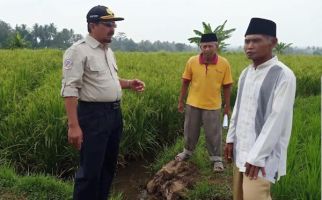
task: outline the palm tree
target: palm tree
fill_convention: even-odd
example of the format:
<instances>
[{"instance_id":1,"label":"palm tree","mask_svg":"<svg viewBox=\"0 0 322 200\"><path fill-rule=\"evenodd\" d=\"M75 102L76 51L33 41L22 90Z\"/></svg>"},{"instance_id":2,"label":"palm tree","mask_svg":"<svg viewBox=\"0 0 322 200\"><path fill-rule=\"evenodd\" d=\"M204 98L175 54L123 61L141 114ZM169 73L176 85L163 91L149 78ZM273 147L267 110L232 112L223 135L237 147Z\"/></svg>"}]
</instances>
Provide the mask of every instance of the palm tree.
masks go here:
<instances>
[{"instance_id":1,"label":"palm tree","mask_svg":"<svg viewBox=\"0 0 322 200\"><path fill-rule=\"evenodd\" d=\"M203 34L210 33L214 33L217 35L219 47L218 48L219 51L224 51L225 49L229 44L228 44L223 41L231 37L231 33L237 29L234 28L226 30L225 31L225 27L227 20L225 20L225 22L221 25L218 26L213 30L210 24L208 23L202 22L203 28L203 32L198 30L193 30L193 32L197 35L196 37L192 37L188 39L191 42L189 43L194 43L198 45L200 44L201 35Z\"/></svg>"}]
</instances>

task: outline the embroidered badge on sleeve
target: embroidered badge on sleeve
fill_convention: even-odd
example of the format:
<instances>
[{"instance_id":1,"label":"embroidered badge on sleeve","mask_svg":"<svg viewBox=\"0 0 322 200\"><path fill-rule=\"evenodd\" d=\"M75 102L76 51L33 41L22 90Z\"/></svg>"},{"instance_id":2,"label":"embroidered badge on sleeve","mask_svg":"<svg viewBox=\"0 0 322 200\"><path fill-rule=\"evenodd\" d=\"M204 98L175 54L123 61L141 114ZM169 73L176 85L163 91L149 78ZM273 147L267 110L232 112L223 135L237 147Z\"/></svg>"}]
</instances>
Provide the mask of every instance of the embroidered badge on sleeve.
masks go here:
<instances>
[{"instance_id":1,"label":"embroidered badge on sleeve","mask_svg":"<svg viewBox=\"0 0 322 200\"><path fill-rule=\"evenodd\" d=\"M65 59L64 64L64 69L68 70L72 68L72 65L73 63L71 59Z\"/></svg>"}]
</instances>

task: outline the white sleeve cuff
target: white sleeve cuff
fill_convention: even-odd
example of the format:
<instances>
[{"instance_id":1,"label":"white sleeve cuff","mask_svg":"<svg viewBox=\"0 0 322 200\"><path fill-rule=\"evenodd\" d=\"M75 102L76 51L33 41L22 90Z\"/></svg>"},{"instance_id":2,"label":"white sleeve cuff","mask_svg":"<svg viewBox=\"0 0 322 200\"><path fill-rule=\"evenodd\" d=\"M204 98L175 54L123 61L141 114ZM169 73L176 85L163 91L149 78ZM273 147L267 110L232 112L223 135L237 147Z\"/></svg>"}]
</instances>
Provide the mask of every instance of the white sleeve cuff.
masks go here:
<instances>
[{"instance_id":1,"label":"white sleeve cuff","mask_svg":"<svg viewBox=\"0 0 322 200\"><path fill-rule=\"evenodd\" d=\"M79 97L79 95L78 88L68 86L64 86L62 87L61 96L64 97Z\"/></svg>"},{"instance_id":2,"label":"white sleeve cuff","mask_svg":"<svg viewBox=\"0 0 322 200\"><path fill-rule=\"evenodd\" d=\"M256 161L252 159L248 159L245 161L252 165L259 167L265 167L265 160L261 159L263 160L258 160Z\"/></svg>"},{"instance_id":3,"label":"white sleeve cuff","mask_svg":"<svg viewBox=\"0 0 322 200\"><path fill-rule=\"evenodd\" d=\"M226 142L227 143L234 143L234 138L232 137L228 137L227 135Z\"/></svg>"}]
</instances>

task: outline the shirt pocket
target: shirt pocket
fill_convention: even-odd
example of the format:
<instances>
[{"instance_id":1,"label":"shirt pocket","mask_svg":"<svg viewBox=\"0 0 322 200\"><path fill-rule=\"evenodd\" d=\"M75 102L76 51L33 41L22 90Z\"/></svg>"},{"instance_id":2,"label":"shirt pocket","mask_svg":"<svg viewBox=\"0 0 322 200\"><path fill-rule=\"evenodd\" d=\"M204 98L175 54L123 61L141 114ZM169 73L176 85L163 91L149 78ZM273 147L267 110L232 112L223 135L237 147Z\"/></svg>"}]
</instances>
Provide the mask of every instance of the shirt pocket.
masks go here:
<instances>
[{"instance_id":1,"label":"shirt pocket","mask_svg":"<svg viewBox=\"0 0 322 200\"><path fill-rule=\"evenodd\" d=\"M100 65L91 65L89 66L91 77L92 77L96 79L96 81L108 81L112 79L112 75L108 69L104 66Z\"/></svg>"},{"instance_id":2,"label":"shirt pocket","mask_svg":"<svg viewBox=\"0 0 322 200\"><path fill-rule=\"evenodd\" d=\"M88 67L91 72L101 73L107 70L103 65L101 65L94 61L90 61L92 62L89 62Z\"/></svg>"},{"instance_id":3,"label":"shirt pocket","mask_svg":"<svg viewBox=\"0 0 322 200\"><path fill-rule=\"evenodd\" d=\"M101 63L96 60L98 59L93 58L89 58L87 63L87 67L89 71L90 74L96 77L108 76L107 75L107 71L108 71L107 67L102 64Z\"/></svg>"},{"instance_id":4,"label":"shirt pocket","mask_svg":"<svg viewBox=\"0 0 322 200\"><path fill-rule=\"evenodd\" d=\"M99 65L89 65L89 69L94 72L99 72L104 71L104 67L103 67Z\"/></svg>"}]
</instances>

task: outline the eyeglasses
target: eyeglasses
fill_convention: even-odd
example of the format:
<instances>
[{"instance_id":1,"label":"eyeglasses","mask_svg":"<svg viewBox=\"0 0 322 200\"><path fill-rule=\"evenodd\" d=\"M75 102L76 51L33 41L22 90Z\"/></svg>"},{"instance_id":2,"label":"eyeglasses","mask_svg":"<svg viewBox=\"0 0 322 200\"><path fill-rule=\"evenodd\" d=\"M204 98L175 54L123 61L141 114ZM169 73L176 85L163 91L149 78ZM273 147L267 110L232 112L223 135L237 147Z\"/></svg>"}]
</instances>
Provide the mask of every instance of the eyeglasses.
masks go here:
<instances>
[{"instance_id":1,"label":"eyeglasses","mask_svg":"<svg viewBox=\"0 0 322 200\"><path fill-rule=\"evenodd\" d=\"M101 24L107 27L112 28L116 28L117 26L115 22L98 22Z\"/></svg>"}]
</instances>

